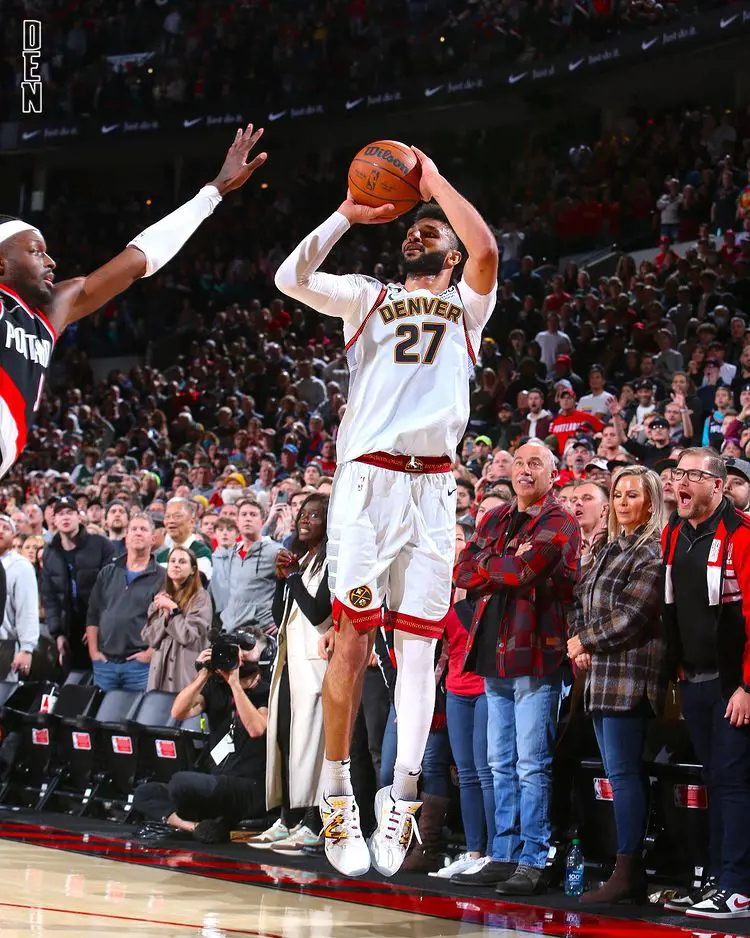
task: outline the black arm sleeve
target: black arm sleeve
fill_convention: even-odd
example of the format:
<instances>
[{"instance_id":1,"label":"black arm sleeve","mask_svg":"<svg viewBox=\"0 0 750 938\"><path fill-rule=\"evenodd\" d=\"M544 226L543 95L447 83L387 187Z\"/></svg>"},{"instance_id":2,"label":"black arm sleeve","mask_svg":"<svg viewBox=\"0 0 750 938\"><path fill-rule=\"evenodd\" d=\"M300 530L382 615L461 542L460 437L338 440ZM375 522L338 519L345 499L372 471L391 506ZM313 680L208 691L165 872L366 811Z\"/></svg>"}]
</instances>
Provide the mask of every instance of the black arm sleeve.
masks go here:
<instances>
[{"instance_id":1,"label":"black arm sleeve","mask_svg":"<svg viewBox=\"0 0 750 938\"><path fill-rule=\"evenodd\" d=\"M332 607L330 591L328 585L327 569L314 597L309 594L300 576L293 576L287 580L291 594L303 614L313 625L317 626L324 622L331 613Z\"/></svg>"},{"instance_id":2,"label":"black arm sleeve","mask_svg":"<svg viewBox=\"0 0 750 938\"><path fill-rule=\"evenodd\" d=\"M284 598L285 592L285 579L277 579L272 606L272 613L273 621L277 627L281 626L283 620L285 608L285 602Z\"/></svg>"},{"instance_id":3,"label":"black arm sleeve","mask_svg":"<svg viewBox=\"0 0 750 938\"><path fill-rule=\"evenodd\" d=\"M649 449L643 444L636 440L629 439L623 444L623 448L639 459L643 459L645 454L649 453Z\"/></svg>"}]
</instances>

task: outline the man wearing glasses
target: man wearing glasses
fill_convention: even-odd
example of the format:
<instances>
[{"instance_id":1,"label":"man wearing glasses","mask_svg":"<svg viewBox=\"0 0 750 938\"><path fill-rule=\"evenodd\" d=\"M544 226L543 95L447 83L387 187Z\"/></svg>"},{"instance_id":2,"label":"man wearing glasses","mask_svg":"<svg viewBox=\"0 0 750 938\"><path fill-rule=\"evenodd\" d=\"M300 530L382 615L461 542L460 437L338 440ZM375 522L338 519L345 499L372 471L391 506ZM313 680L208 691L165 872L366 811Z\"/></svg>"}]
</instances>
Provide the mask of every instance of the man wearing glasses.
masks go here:
<instances>
[{"instance_id":1,"label":"man wearing glasses","mask_svg":"<svg viewBox=\"0 0 750 938\"><path fill-rule=\"evenodd\" d=\"M678 507L664 530L662 541L665 567L663 615L671 664L680 682L682 707L697 757L702 765L709 798L709 859L702 885L686 897L670 900L665 907L695 917L721 920L750 917L750 839L746 833L750 808L750 521L723 493L727 475L725 462L711 448L693 448L683 451L672 474Z\"/></svg>"}]
</instances>

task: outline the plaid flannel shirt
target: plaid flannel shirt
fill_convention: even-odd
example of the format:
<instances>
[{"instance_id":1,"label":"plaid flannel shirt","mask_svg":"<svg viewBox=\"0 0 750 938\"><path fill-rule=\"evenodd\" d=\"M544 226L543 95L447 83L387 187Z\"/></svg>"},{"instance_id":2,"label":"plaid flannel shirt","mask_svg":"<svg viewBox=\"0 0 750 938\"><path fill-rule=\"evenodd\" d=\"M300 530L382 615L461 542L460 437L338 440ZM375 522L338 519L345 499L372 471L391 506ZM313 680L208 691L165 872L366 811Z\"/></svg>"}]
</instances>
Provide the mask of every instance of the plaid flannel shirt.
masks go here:
<instances>
[{"instance_id":1,"label":"plaid flannel shirt","mask_svg":"<svg viewBox=\"0 0 750 938\"><path fill-rule=\"evenodd\" d=\"M587 671L585 697L587 709L609 712L620 712L633 709L645 695L656 715L660 716L664 706L667 686L666 647L660 623L662 565L660 540L658 533L636 549L635 544L642 533L640 529L630 536L621 536L602 547L576 587L574 608L570 620L570 636L577 635L592 659L591 669Z\"/></svg>"},{"instance_id":2,"label":"plaid flannel shirt","mask_svg":"<svg viewBox=\"0 0 750 938\"><path fill-rule=\"evenodd\" d=\"M554 672L566 658L566 613L573 601L573 588L578 578L581 546L580 528L575 520L550 493L527 509L522 524L508 540L507 535L510 522L515 516L517 501L488 512L461 555L454 570L455 584L479 595L468 637L464 670L476 670L472 653L480 624L493 595L501 594L501 623L487 623L487 627L499 628L496 652L497 677L541 676ZM529 550L516 557L519 546L529 543Z\"/></svg>"}]
</instances>

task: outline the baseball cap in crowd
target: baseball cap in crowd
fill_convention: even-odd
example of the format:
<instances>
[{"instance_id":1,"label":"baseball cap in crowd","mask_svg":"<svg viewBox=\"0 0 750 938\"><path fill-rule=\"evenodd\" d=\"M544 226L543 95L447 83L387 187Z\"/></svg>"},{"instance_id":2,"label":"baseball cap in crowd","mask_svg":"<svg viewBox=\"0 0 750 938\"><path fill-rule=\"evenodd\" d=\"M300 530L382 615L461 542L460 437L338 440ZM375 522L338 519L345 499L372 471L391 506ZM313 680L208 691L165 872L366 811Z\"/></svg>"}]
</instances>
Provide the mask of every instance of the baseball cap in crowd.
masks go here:
<instances>
[{"instance_id":1,"label":"baseball cap in crowd","mask_svg":"<svg viewBox=\"0 0 750 938\"><path fill-rule=\"evenodd\" d=\"M669 428L668 422L663 416L658 416L650 421L650 427L665 428Z\"/></svg>"},{"instance_id":2,"label":"baseball cap in crowd","mask_svg":"<svg viewBox=\"0 0 750 938\"><path fill-rule=\"evenodd\" d=\"M666 470L670 470L677 467L677 460L668 458L666 458L656 462L653 467L654 471L659 475Z\"/></svg>"},{"instance_id":3,"label":"baseball cap in crowd","mask_svg":"<svg viewBox=\"0 0 750 938\"><path fill-rule=\"evenodd\" d=\"M740 476L750 483L750 462L737 457L731 457L726 459L726 469L728 474Z\"/></svg>"},{"instance_id":4,"label":"baseball cap in crowd","mask_svg":"<svg viewBox=\"0 0 750 938\"><path fill-rule=\"evenodd\" d=\"M9 515L5 514L0 514L0 522L4 522L9 526L11 530L14 535L16 534L16 526L12 519Z\"/></svg>"},{"instance_id":5,"label":"baseball cap in crowd","mask_svg":"<svg viewBox=\"0 0 750 938\"><path fill-rule=\"evenodd\" d=\"M643 389L653 390L653 382L649 379L643 378L636 381L633 386L636 391Z\"/></svg>"},{"instance_id":6,"label":"baseball cap in crowd","mask_svg":"<svg viewBox=\"0 0 750 938\"><path fill-rule=\"evenodd\" d=\"M593 442L588 436L582 436L575 439L571 446L574 449L579 447L583 447L592 452L594 452L595 448Z\"/></svg>"},{"instance_id":7,"label":"baseball cap in crowd","mask_svg":"<svg viewBox=\"0 0 750 938\"><path fill-rule=\"evenodd\" d=\"M60 499L55 506L54 511L55 515L64 510L71 510L77 513L79 510L78 505L75 499L69 496Z\"/></svg>"},{"instance_id":8,"label":"baseball cap in crowd","mask_svg":"<svg viewBox=\"0 0 750 938\"><path fill-rule=\"evenodd\" d=\"M577 400L576 394L572 387L563 386L561 392L561 396L569 396L576 400Z\"/></svg>"},{"instance_id":9,"label":"baseball cap in crowd","mask_svg":"<svg viewBox=\"0 0 750 938\"><path fill-rule=\"evenodd\" d=\"M724 233L724 238L734 238L735 234L734 230L730 229L727 229Z\"/></svg>"},{"instance_id":10,"label":"baseball cap in crowd","mask_svg":"<svg viewBox=\"0 0 750 938\"><path fill-rule=\"evenodd\" d=\"M740 392L746 391L750 391L750 382L745 382L740 388Z\"/></svg>"},{"instance_id":11,"label":"baseball cap in crowd","mask_svg":"<svg viewBox=\"0 0 750 938\"><path fill-rule=\"evenodd\" d=\"M480 435L475 438L475 444L483 444L491 448L492 444L491 440L488 436L484 435Z\"/></svg>"},{"instance_id":12,"label":"baseball cap in crowd","mask_svg":"<svg viewBox=\"0 0 750 938\"><path fill-rule=\"evenodd\" d=\"M209 501L205 496L201 495L195 495L191 500L202 505L204 509L208 509L209 505Z\"/></svg>"},{"instance_id":13,"label":"baseball cap in crowd","mask_svg":"<svg viewBox=\"0 0 750 938\"><path fill-rule=\"evenodd\" d=\"M502 402L498 408L498 411L503 410L508 410L512 412L513 408L511 404L507 402Z\"/></svg>"},{"instance_id":14,"label":"baseball cap in crowd","mask_svg":"<svg viewBox=\"0 0 750 938\"><path fill-rule=\"evenodd\" d=\"M663 244L670 244L671 240L669 236L665 234L660 236L660 243Z\"/></svg>"},{"instance_id":15,"label":"baseball cap in crowd","mask_svg":"<svg viewBox=\"0 0 750 938\"><path fill-rule=\"evenodd\" d=\"M596 468L604 472L609 472L609 466L607 460L602 457L594 457L585 465L585 470L588 471L592 468Z\"/></svg>"},{"instance_id":16,"label":"baseball cap in crowd","mask_svg":"<svg viewBox=\"0 0 750 938\"><path fill-rule=\"evenodd\" d=\"M226 477L225 482L227 484L231 481L237 482L242 488L246 488L246 482L245 478L240 472L234 472Z\"/></svg>"},{"instance_id":17,"label":"baseball cap in crowd","mask_svg":"<svg viewBox=\"0 0 750 938\"><path fill-rule=\"evenodd\" d=\"M555 364L571 365L572 360L570 356L566 354L558 355L555 361Z\"/></svg>"},{"instance_id":18,"label":"baseball cap in crowd","mask_svg":"<svg viewBox=\"0 0 750 938\"><path fill-rule=\"evenodd\" d=\"M282 448L282 452L286 451L292 453L296 455L299 451L297 446L291 443L286 443Z\"/></svg>"}]
</instances>

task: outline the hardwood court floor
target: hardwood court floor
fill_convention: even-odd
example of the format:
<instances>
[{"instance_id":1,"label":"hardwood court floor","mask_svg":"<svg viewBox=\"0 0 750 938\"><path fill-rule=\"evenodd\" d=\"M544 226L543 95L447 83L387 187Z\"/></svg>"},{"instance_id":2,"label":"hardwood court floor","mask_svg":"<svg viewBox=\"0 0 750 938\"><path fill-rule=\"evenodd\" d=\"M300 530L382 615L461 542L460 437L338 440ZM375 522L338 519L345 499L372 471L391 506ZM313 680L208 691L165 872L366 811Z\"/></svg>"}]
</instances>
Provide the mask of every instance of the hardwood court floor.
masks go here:
<instances>
[{"instance_id":1,"label":"hardwood court floor","mask_svg":"<svg viewBox=\"0 0 750 938\"><path fill-rule=\"evenodd\" d=\"M285 865L285 859L235 844L218 853L191 843L151 846L128 837L127 829L96 821L89 832L80 820L71 830L62 819L0 814L0 938L95 938L182 938L189 935L205 938L433 938L522 938L531 934L573 938L696 938L730 938L747 930L720 929L673 918L666 922L588 913L561 908L559 898L539 896L532 902L505 903L486 890L481 897L450 894L432 880L420 887L378 877L344 881L323 866Z\"/></svg>"}]
</instances>

